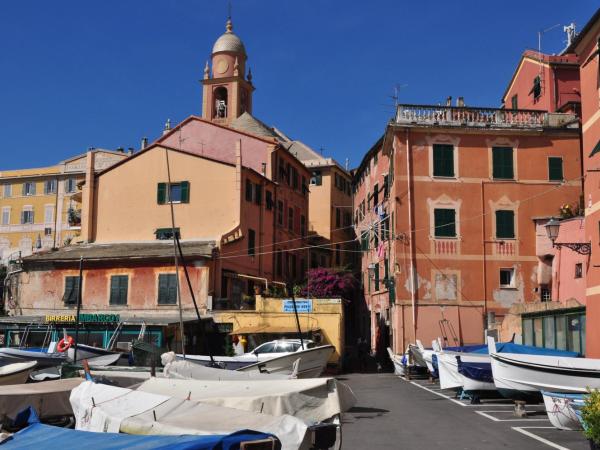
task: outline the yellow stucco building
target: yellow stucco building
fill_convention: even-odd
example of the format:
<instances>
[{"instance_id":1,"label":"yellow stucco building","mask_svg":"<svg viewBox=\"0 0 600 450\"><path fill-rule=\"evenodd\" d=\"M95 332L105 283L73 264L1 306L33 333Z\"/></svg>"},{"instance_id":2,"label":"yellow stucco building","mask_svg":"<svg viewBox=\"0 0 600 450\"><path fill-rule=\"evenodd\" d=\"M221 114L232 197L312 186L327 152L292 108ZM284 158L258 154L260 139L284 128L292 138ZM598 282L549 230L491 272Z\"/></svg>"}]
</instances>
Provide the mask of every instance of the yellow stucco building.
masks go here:
<instances>
[{"instance_id":1,"label":"yellow stucco building","mask_svg":"<svg viewBox=\"0 0 600 450\"><path fill-rule=\"evenodd\" d=\"M26 256L43 249L56 248L77 240L81 232L81 193L78 185L85 180L88 155L84 154L71 158L49 167L4 171L0 171L0 262L21 256ZM97 149L91 151L95 156L94 171L100 171L127 157L126 152Z\"/></svg>"}]
</instances>

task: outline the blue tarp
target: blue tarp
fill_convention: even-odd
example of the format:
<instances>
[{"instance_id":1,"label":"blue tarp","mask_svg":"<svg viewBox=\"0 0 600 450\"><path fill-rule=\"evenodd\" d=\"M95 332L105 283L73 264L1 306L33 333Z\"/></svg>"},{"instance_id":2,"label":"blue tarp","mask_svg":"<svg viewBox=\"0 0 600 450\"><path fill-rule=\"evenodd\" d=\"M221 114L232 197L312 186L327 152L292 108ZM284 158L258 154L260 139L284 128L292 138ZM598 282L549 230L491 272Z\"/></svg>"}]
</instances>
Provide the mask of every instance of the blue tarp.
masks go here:
<instances>
[{"instance_id":1,"label":"blue tarp","mask_svg":"<svg viewBox=\"0 0 600 450\"><path fill-rule=\"evenodd\" d=\"M143 449L164 450L170 449L185 450L239 450L241 442L262 439L267 439L274 436L268 434L245 430L228 435L213 435L145 436L131 435L115 433L102 433L82 431L45 425L38 422L34 412L30 408L29 413L29 426L13 435L10 439L0 444L0 450L10 449L79 448L88 448L96 450L116 450L120 449L139 450Z\"/></svg>"},{"instance_id":2,"label":"blue tarp","mask_svg":"<svg viewBox=\"0 0 600 450\"><path fill-rule=\"evenodd\" d=\"M437 355L436 354L432 354L432 365L434 370L433 371L431 374L433 378L439 378L438 365L437 359Z\"/></svg>"},{"instance_id":3,"label":"blue tarp","mask_svg":"<svg viewBox=\"0 0 600 450\"><path fill-rule=\"evenodd\" d=\"M463 362L460 360L458 360L458 371L463 375L468 378L478 381L493 383L494 381L492 372L491 363L481 362Z\"/></svg>"},{"instance_id":4,"label":"blue tarp","mask_svg":"<svg viewBox=\"0 0 600 450\"><path fill-rule=\"evenodd\" d=\"M481 344L477 345L460 346L450 347L444 347L443 351L464 352L481 352L481 350L487 349L487 345Z\"/></svg>"},{"instance_id":5,"label":"blue tarp","mask_svg":"<svg viewBox=\"0 0 600 450\"><path fill-rule=\"evenodd\" d=\"M508 342L506 343L496 343L496 347L497 353L503 353L526 354L549 356L553 356L576 357L580 356L579 353L575 352L539 347L516 344ZM473 351L473 353L488 354L488 349L487 345L484 349Z\"/></svg>"}]
</instances>

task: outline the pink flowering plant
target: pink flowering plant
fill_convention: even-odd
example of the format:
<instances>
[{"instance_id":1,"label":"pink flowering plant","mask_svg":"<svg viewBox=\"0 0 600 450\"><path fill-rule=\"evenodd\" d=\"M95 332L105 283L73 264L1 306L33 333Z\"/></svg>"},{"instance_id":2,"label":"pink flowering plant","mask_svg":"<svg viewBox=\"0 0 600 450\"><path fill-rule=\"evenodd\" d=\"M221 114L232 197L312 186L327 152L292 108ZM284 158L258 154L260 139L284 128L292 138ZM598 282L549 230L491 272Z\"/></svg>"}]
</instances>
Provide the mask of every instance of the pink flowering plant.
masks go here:
<instances>
[{"instance_id":1,"label":"pink flowering plant","mask_svg":"<svg viewBox=\"0 0 600 450\"><path fill-rule=\"evenodd\" d=\"M330 268L316 268L308 270L306 285L302 287L301 295L313 298L337 298L341 297L347 299L352 298L354 293L358 288L358 283L356 279L350 272L342 270L338 270Z\"/></svg>"}]
</instances>

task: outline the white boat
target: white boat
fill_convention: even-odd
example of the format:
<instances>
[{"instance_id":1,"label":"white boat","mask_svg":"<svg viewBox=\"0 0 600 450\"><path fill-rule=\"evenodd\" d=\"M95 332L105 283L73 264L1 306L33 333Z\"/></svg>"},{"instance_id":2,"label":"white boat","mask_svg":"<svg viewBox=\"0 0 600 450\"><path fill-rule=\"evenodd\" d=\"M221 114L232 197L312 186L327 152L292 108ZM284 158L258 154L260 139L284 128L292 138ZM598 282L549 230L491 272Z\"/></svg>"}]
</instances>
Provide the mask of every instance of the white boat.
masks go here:
<instances>
[{"instance_id":1,"label":"white boat","mask_svg":"<svg viewBox=\"0 0 600 450\"><path fill-rule=\"evenodd\" d=\"M28 378L30 373L38 363L35 361L28 361L26 362L20 362L6 365L0 367L0 385L8 385L21 384L26 382Z\"/></svg>"},{"instance_id":2,"label":"white boat","mask_svg":"<svg viewBox=\"0 0 600 450\"><path fill-rule=\"evenodd\" d=\"M413 364L420 367L428 368L427 363L425 359L424 354L419 346L412 344L408 344L408 353Z\"/></svg>"},{"instance_id":3,"label":"white boat","mask_svg":"<svg viewBox=\"0 0 600 450\"><path fill-rule=\"evenodd\" d=\"M559 429L566 430L582 430L583 428L577 415L576 410L582 407L584 403L583 395L579 394L569 394L555 393L543 391L542 393L547 414L552 425Z\"/></svg>"},{"instance_id":4,"label":"white boat","mask_svg":"<svg viewBox=\"0 0 600 450\"><path fill-rule=\"evenodd\" d=\"M296 372L298 378L314 378L319 377L326 367L330 356L334 353L335 348L332 344L311 348L275 358L260 362L238 369L238 371L246 372L265 373L271 374L276 373L290 375ZM299 363L295 362L299 360Z\"/></svg>"},{"instance_id":5,"label":"white boat","mask_svg":"<svg viewBox=\"0 0 600 450\"><path fill-rule=\"evenodd\" d=\"M432 359L434 352L432 349L425 349L421 341L417 339L416 341L417 347L418 348L427 367L429 371L432 375L435 371L435 370L433 366Z\"/></svg>"},{"instance_id":6,"label":"white boat","mask_svg":"<svg viewBox=\"0 0 600 450\"><path fill-rule=\"evenodd\" d=\"M540 397L540 391L567 393L585 393L587 388L596 389L600 388L600 359L596 359L525 354L503 353L497 353L494 338L488 338L488 343L492 366L494 381L499 391L510 398L516 398L520 395L528 397Z\"/></svg>"},{"instance_id":7,"label":"white boat","mask_svg":"<svg viewBox=\"0 0 600 450\"><path fill-rule=\"evenodd\" d=\"M82 362L83 360L87 360L90 367L108 366L117 362L121 356L121 352L116 352L97 347L81 344L74 344L67 349L68 359L73 362ZM75 361L75 346L77 346L77 361Z\"/></svg>"},{"instance_id":8,"label":"white boat","mask_svg":"<svg viewBox=\"0 0 600 450\"><path fill-rule=\"evenodd\" d=\"M72 389L78 386L84 381L82 378L68 378L59 380L47 381L40 383L31 383L0 386L0 417L7 417L14 420L18 414L29 407L33 407L40 419L53 418L68 416L73 416L73 411L69 399L70 394Z\"/></svg>"},{"instance_id":9,"label":"white boat","mask_svg":"<svg viewBox=\"0 0 600 450\"><path fill-rule=\"evenodd\" d=\"M456 389L463 388L464 382L465 384L464 376L459 373L458 366L457 356L460 356L462 361L467 362L473 362L480 363L489 362L490 358L488 354L480 354L457 352L436 352L440 384L440 389Z\"/></svg>"},{"instance_id":10,"label":"white boat","mask_svg":"<svg viewBox=\"0 0 600 450\"><path fill-rule=\"evenodd\" d=\"M301 343L299 339L281 339L263 343L250 352L245 353L241 355L228 357L229 356L215 356L211 357L207 355L194 355L186 354L184 359L182 354L177 354L177 358L189 360L207 366L217 365L222 368L230 370L237 370L247 366L295 353L314 347L314 342L309 340L305 340Z\"/></svg>"},{"instance_id":11,"label":"white boat","mask_svg":"<svg viewBox=\"0 0 600 450\"><path fill-rule=\"evenodd\" d=\"M23 362L36 361L39 369L50 367L54 367L60 365L66 361L66 356L62 353L55 353L53 352L49 353L42 351L33 351L14 348L0 348L0 361L5 364L12 364L18 362Z\"/></svg>"},{"instance_id":12,"label":"white boat","mask_svg":"<svg viewBox=\"0 0 600 450\"><path fill-rule=\"evenodd\" d=\"M395 375L402 376L406 375L405 374L405 367L403 363L402 362L402 357L403 356L394 354L391 348L388 347L387 350L394 367L394 371Z\"/></svg>"}]
</instances>

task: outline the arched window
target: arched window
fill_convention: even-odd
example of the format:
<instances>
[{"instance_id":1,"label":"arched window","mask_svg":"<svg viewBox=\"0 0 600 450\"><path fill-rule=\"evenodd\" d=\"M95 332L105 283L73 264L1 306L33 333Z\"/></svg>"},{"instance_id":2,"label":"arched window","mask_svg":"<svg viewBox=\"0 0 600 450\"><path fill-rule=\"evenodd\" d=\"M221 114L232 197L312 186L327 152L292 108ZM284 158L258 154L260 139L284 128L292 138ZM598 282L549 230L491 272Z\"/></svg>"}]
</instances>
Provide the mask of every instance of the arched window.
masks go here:
<instances>
[{"instance_id":1,"label":"arched window","mask_svg":"<svg viewBox=\"0 0 600 450\"><path fill-rule=\"evenodd\" d=\"M227 118L228 98L228 93L226 87L220 86L214 90L214 110L213 117L220 118Z\"/></svg>"}]
</instances>

